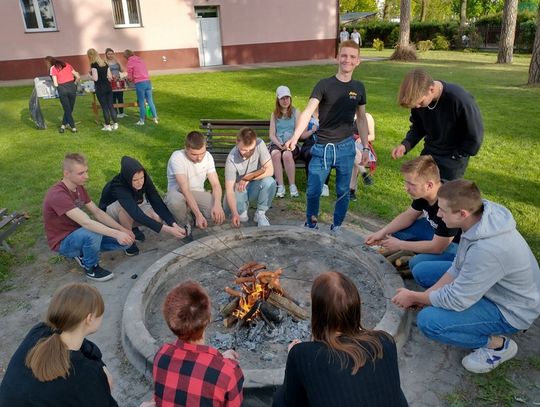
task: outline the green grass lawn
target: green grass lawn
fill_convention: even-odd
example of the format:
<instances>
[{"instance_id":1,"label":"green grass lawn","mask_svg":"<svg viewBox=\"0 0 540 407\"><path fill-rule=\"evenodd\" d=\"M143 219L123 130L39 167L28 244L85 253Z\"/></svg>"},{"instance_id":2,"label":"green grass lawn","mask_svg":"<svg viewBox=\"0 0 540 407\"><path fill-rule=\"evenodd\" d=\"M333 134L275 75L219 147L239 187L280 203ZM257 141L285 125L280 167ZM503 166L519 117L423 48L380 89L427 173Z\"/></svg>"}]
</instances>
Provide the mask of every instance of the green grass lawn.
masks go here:
<instances>
[{"instance_id":1,"label":"green grass lawn","mask_svg":"<svg viewBox=\"0 0 540 407\"><path fill-rule=\"evenodd\" d=\"M15 248L15 257L0 251L0 280L12 265L32 261L29 249L42 234L41 205L45 191L61 177L61 161L66 152L82 151L89 158L90 172L89 191L96 202L105 182L118 172L120 159L124 155L131 155L142 162L163 192L166 187L166 164L172 151L182 147L185 133L198 128L199 118L241 118L268 119L273 108L275 88L283 83L291 88L294 103L299 109L304 107L313 87L320 78L334 75L336 66L315 66L158 76L153 77L154 95L160 119L160 125L135 126L137 110L127 109L128 117L120 120L120 130L112 133L104 132L94 123L91 108L91 95L78 98L74 115L79 133L58 134L62 111L58 100L40 101L49 129L37 131L29 116L28 105L32 87L0 88L0 207L28 212L32 217L9 241ZM387 61L365 62L356 71L355 78L365 82L368 98L367 110L375 117L377 138L375 144L379 159L379 167L375 175L376 184L362 190L358 202L351 203L351 211L389 219L409 205L409 200L403 189L399 169L401 161L393 161L389 155L393 146L400 142L408 127L408 111L397 106L396 96L400 81L408 70L415 66L424 66L434 77L461 84L475 96L483 114L485 125L485 141L478 156L471 159L466 177L477 182L486 198L502 203L512 211L521 232L540 258L540 232L538 214L540 199L540 180L538 168L540 161L540 88L525 87L530 56L516 55L513 66L495 65L496 55L487 53L431 52L420 54L420 60L415 63L399 63ZM363 48L362 55L366 57L388 56L391 50L380 52ZM324 200L322 211L331 212L331 200ZM303 174L299 173L299 189L305 190ZM305 206L302 199L291 206L300 209ZM414 158L421 150L417 147L408 157ZM136 98L132 92L127 98Z\"/></svg>"}]
</instances>

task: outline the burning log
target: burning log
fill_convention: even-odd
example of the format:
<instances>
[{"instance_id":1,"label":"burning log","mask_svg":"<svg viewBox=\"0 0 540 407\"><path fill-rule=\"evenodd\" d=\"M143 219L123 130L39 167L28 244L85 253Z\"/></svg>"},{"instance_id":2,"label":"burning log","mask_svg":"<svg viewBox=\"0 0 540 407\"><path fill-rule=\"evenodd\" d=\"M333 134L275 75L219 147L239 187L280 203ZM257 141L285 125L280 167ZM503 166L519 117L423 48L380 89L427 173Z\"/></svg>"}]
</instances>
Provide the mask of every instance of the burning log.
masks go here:
<instances>
[{"instance_id":1,"label":"burning log","mask_svg":"<svg viewBox=\"0 0 540 407\"><path fill-rule=\"evenodd\" d=\"M228 317L223 320L223 324L225 328L229 328L233 326L237 323L238 319L235 317L232 316Z\"/></svg>"},{"instance_id":2,"label":"burning log","mask_svg":"<svg viewBox=\"0 0 540 407\"><path fill-rule=\"evenodd\" d=\"M232 313L238 306L239 302L239 298L237 297L236 297L221 309L221 314L225 317L229 317Z\"/></svg>"},{"instance_id":3,"label":"burning log","mask_svg":"<svg viewBox=\"0 0 540 407\"><path fill-rule=\"evenodd\" d=\"M282 309L298 319L306 320L309 318L309 314L303 309L290 300L286 298L275 293L271 293L267 300L268 303Z\"/></svg>"}]
</instances>

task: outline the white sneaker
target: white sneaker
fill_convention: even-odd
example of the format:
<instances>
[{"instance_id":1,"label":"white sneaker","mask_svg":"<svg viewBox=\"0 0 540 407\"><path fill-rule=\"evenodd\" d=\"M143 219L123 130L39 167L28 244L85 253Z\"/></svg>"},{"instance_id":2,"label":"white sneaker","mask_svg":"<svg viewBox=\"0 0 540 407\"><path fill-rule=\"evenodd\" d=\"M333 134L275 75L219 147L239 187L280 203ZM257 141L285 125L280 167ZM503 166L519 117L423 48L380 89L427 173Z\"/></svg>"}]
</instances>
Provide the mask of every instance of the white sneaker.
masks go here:
<instances>
[{"instance_id":1,"label":"white sneaker","mask_svg":"<svg viewBox=\"0 0 540 407\"><path fill-rule=\"evenodd\" d=\"M276 197L280 198L284 198L286 191L285 186L283 185L277 185L277 188Z\"/></svg>"},{"instance_id":2,"label":"white sneaker","mask_svg":"<svg viewBox=\"0 0 540 407\"><path fill-rule=\"evenodd\" d=\"M462 364L466 370L475 373L486 373L494 369L502 363L513 358L517 353L518 348L516 343L511 339L504 337L504 342L503 349L499 350L485 348L479 348L474 351L462 359Z\"/></svg>"},{"instance_id":3,"label":"white sneaker","mask_svg":"<svg viewBox=\"0 0 540 407\"><path fill-rule=\"evenodd\" d=\"M105 131L110 131L108 132L112 131L112 129L111 125L104 125L104 127L100 130Z\"/></svg>"},{"instance_id":4,"label":"white sneaker","mask_svg":"<svg viewBox=\"0 0 540 407\"><path fill-rule=\"evenodd\" d=\"M259 228L260 227L270 226L270 224L268 219L266 216L265 212L260 210L257 210L255 213L253 220L255 222L257 222Z\"/></svg>"},{"instance_id":5,"label":"white sneaker","mask_svg":"<svg viewBox=\"0 0 540 407\"><path fill-rule=\"evenodd\" d=\"M158 124L159 123L158 118L153 118L153 122L156 124Z\"/></svg>"},{"instance_id":6,"label":"white sneaker","mask_svg":"<svg viewBox=\"0 0 540 407\"><path fill-rule=\"evenodd\" d=\"M239 217L241 222L248 222L249 219L247 210L245 211L238 215L240 216Z\"/></svg>"},{"instance_id":7,"label":"white sneaker","mask_svg":"<svg viewBox=\"0 0 540 407\"><path fill-rule=\"evenodd\" d=\"M112 128L113 130L117 130L119 127L118 123L113 123Z\"/></svg>"},{"instance_id":8,"label":"white sneaker","mask_svg":"<svg viewBox=\"0 0 540 407\"><path fill-rule=\"evenodd\" d=\"M123 118L127 116L123 113L119 113L118 115L117 113L117 118Z\"/></svg>"},{"instance_id":9,"label":"white sneaker","mask_svg":"<svg viewBox=\"0 0 540 407\"><path fill-rule=\"evenodd\" d=\"M140 120L139 121L135 123L135 124L139 126L143 126L145 123L144 121Z\"/></svg>"},{"instance_id":10,"label":"white sneaker","mask_svg":"<svg viewBox=\"0 0 540 407\"><path fill-rule=\"evenodd\" d=\"M342 233L342 231L341 226L336 226L332 224L330 228L330 234L337 237L338 235L339 237Z\"/></svg>"},{"instance_id":11,"label":"white sneaker","mask_svg":"<svg viewBox=\"0 0 540 407\"><path fill-rule=\"evenodd\" d=\"M295 184L291 184L290 187L290 196L293 197L298 197L299 195L298 189L297 188Z\"/></svg>"},{"instance_id":12,"label":"white sneaker","mask_svg":"<svg viewBox=\"0 0 540 407\"><path fill-rule=\"evenodd\" d=\"M327 184L324 184L322 189L321 196L324 197L328 197L329 195L329 188Z\"/></svg>"}]
</instances>

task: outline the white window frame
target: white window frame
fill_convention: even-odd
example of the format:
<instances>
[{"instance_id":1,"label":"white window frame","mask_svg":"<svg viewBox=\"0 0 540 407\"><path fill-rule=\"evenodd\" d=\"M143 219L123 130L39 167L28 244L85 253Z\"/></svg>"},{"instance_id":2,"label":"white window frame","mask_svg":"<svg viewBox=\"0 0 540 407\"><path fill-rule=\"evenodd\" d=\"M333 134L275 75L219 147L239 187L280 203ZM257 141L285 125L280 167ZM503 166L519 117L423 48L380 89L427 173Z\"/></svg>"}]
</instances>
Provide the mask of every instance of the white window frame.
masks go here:
<instances>
[{"instance_id":1,"label":"white window frame","mask_svg":"<svg viewBox=\"0 0 540 407\"><path fill-rule=\"evenodd\" d=\"M39 10L39 5L38 0L30 0L34 6L34 13L36 17L36 20L38 24L38 28L29 28L26 26L26 22L24 14L24 10L22 0L19 0L19 4L21 11L22 15L23 23L25 27L25 32L45 32L58 31L58 26L55 15L53 4L53 0L48 0L50 7L52 11L52 15L55 26L54 28L48 28L44 27L44 26L41 14Z\"/></svg>"},{"instance_id":2,"label":"white window frame","mask_svg":"<svg viewBox=\"0 0 540 407\"><path fill-rule=\"evenodd\" d=\"M135 0L137 9L137 13L139 18L139 23L130 23L130 22L122 24L117 24L115 20L114 9L114 0L111 0L112 9L111 9L113 16L114 28L119 28L142 27L142 20L141 11L140 7L139 0ZM125 18L129 18L129 14L128 9L127 0L118 0L116 1L121 1L122 5L123 13Z\"/></svg>"}]
</instances>

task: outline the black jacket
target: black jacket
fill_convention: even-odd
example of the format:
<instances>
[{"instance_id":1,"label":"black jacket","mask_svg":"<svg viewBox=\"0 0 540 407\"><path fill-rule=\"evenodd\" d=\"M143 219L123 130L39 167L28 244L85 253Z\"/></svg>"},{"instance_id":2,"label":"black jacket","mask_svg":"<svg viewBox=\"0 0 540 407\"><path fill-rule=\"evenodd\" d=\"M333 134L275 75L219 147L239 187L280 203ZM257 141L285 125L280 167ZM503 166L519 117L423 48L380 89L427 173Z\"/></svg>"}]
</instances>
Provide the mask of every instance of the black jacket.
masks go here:
<instances>
[{"instance_id":1,"label":"black jacket","mask_svg":"<svg viewBox=\"0 0 540 407\"><path fill-rule=\"evenodd\" d=\"M176 221L166 206L156 189L150 177L141 164L133 158L124 155L121 160L121 171L111 181L107 183L103 189L99 205L102 210L106 210L107 206L118 200L122 207L131 217L135 222L148 227L158 233L161 231L162 224L147 216L139 207L145 197L152 207L155 212L170 226ZM134 174L143 170L145 179L143 186L140 190L135 190L132 186L132 181Z\"/></svg>"}]
</instances>

